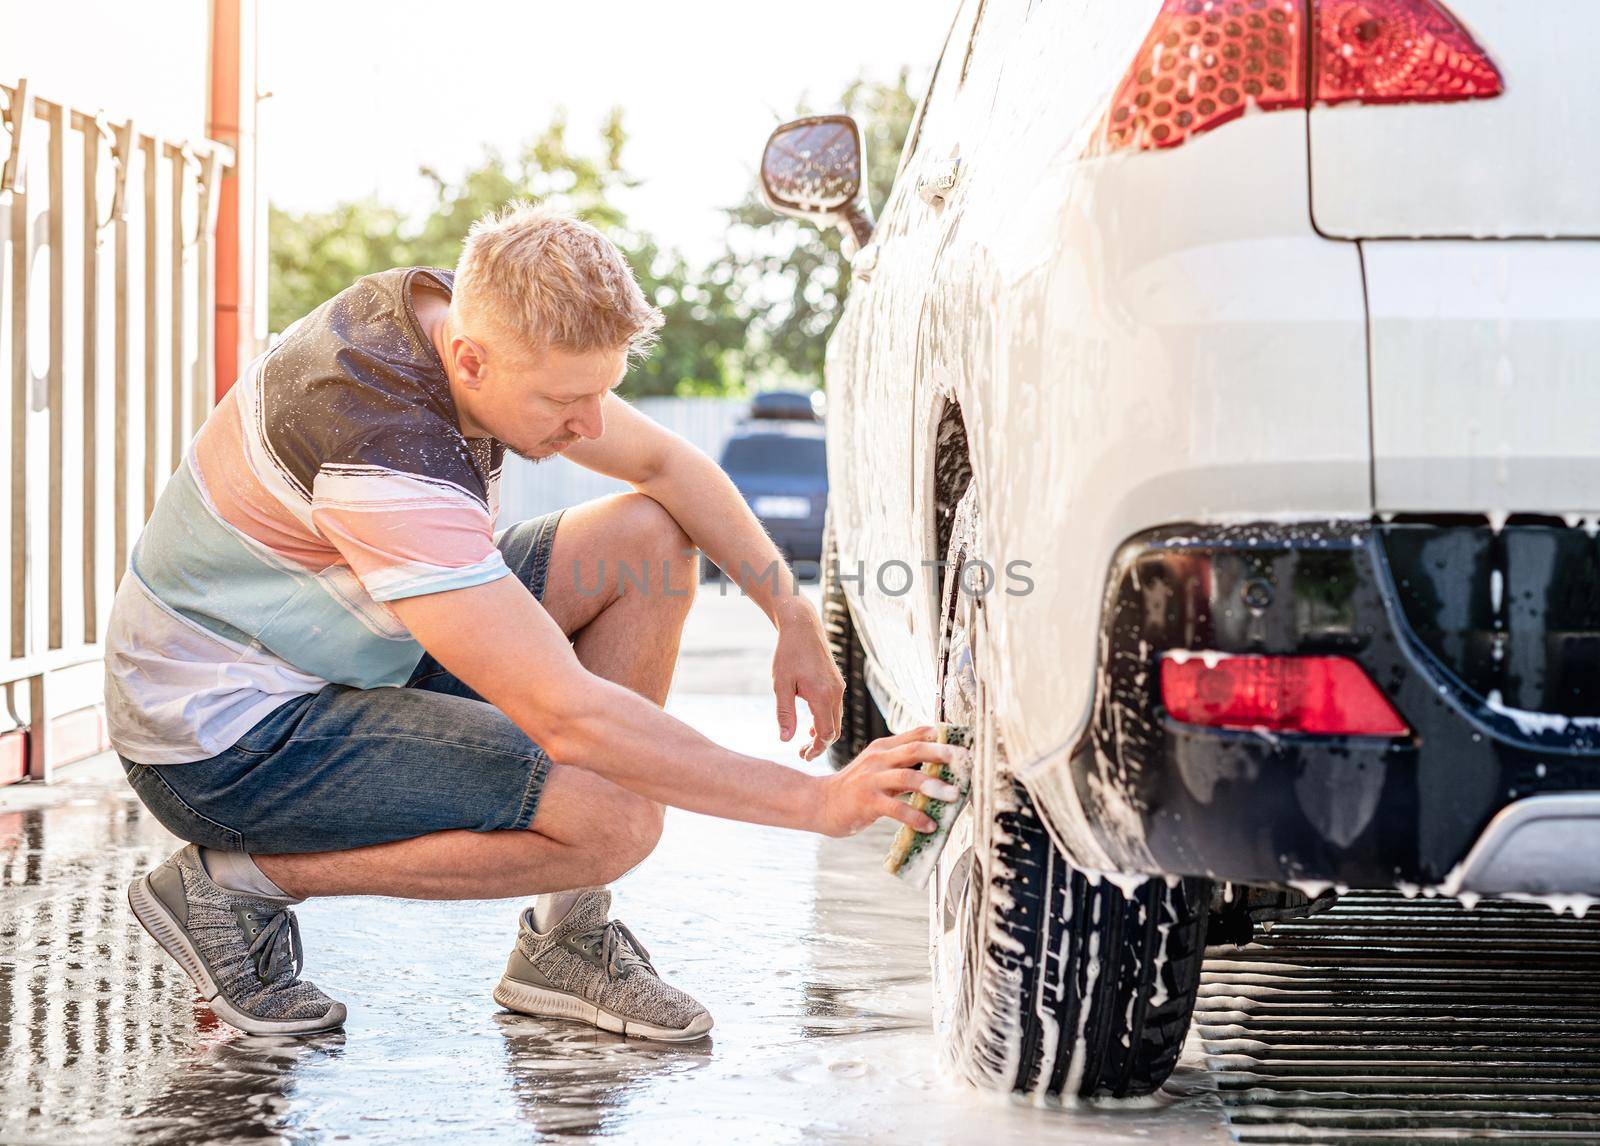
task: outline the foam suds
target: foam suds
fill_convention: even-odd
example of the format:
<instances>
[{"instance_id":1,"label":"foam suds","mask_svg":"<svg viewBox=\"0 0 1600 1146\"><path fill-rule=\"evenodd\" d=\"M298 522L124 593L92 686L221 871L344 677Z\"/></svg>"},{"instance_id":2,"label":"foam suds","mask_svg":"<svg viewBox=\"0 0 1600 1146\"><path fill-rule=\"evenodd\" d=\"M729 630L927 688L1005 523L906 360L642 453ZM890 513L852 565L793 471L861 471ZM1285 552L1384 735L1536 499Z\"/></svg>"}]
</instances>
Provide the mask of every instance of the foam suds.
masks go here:
<instances>
[{"instance_id":1,"label":"foam suds","mask_svg":"<svg viewBox=\"0 0 1600 1146\"><path fill-rule=\"evenodd\" d=\"M1507 893L1500 897L1506 899L1524 903L1541 904L1550 908L1555 914L1560 915L1570 912L1575 918L1582 919L1600 898L1583 894L1543 894Z\"/></svg>"},{"instance_id":2,"label":"foam suds","mask_svg":"<svg viewBox=\"0 0 1600 1146\"><path fill-rule=\"evenodd\" d=\"M1512 720L1524 735L1532 737L1553 733L1560 734L1572 729L1593 730L1600 729L1600 716L1570 717L1561 714L1536 712L1514 708L1505 704L1499 689L1492 689L1485 699L1488 706L1491 710Z\"/></svg>"},{"instance_id":3,"label":"foam suds","mask_svg":"<svg viewBox=\"0 0 1600 1146\"><path fill-rule=\"evenodd\" d=\"M1335 887L1334 881L1328 880L1289 880L1288 885L1303 894L1310 900L1316 900L1323 894Z\"/></svg>"}]
</instances>

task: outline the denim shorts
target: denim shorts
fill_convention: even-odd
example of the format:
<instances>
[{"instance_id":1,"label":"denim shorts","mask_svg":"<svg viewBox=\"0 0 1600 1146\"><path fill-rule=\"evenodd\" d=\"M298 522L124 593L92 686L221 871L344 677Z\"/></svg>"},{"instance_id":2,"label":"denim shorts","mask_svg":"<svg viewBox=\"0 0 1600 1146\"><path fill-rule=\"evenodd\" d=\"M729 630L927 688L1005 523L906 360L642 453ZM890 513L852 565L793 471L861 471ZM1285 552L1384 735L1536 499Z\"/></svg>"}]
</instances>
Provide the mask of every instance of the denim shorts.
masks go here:
<instances>
[{"instance_id":1,"label":"denim shorts","mask_svg":"<svg viewBox=\"0 0 1600 1146\"><path fill-rule=\"evenodd\" d=\"M208 759L159 767L122 760L131 785L153 816L177 837L211 848L269 854L341 850L410 838L448 829L483 831L527 829L533 820L550 763L544 752L507 717L425 653L406 686L361 689L332 684L276 708L231 747ZM559 512L507 528L498 543L509 567L542 600Z\"/></svg>"}]
</instances>

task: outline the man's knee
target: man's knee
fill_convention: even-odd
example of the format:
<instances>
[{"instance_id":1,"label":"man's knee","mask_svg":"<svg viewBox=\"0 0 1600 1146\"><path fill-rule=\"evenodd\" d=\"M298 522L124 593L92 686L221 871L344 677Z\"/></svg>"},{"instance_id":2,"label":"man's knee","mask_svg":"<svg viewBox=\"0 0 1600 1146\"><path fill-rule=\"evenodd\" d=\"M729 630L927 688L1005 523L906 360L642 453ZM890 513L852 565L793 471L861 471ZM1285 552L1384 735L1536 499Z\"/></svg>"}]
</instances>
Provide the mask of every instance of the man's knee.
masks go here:
<instances>
[{"instance_id":1,"label":"man's knee","mask_svg":"<svg viewBox=\"0 0 1600 1146\"><path fill-rule=\"evenodd\" d=\"M619 496L621 527L634 544L636 566L625 583L629 587L644 586L648 595L686 607L693 597L697 581L697 553L689 536L667 510L653 499L643 494L634 493Z\"/></svg>"},{"instance_id":2,"label":"man's knee","mask_svg":"<svg viewBox=\"0 0 1600 1146\"><path fill-rule=\"evenodd\" d=\"M601 783L593 789L585 782L584 789L585 806L578 820L564 825L562 832L565 846L582 855L583 878L598 884L609 883L620 878L644 861L655 849L661 837L664 819L664 807L623 789ZM532 894L547 890L548 870L543 851L529 851L530 862L526 873Z\"/></svg>"},{"instance_id":3,"label":"man's knee","mask_svg":"<svg viewBox=\"0 0 1600 1146\"><path fill-rule=\"evenodd\" d=\"M600 859L607 881L619 878L638 865L654 851L661 837L664 820L664 808L646 799L627 792L625 799L619 799L606 817L603 839L599 843Z\"/></svg>"}]
</instances>

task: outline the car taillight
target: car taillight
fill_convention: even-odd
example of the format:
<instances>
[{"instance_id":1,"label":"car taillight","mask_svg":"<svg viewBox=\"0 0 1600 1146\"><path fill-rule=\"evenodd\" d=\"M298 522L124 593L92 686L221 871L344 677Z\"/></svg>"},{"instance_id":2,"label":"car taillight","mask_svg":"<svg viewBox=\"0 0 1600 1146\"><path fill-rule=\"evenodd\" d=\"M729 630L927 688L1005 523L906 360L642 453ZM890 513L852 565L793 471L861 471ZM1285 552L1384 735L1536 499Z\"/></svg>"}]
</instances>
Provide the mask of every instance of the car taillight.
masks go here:
<instances>
[{"instance_id":1,"label":"car taillight","mask_svg":"<svg viewBox=\"0 0 1600 1146\"><path fill-rule=\"evenodd\" d=\"M1097 141L1103 151L1168 149L1244 115L1246 110L1306 109L1314 102L1438 102L1498 96L1505 88L1496 65L1439 0L1166 0L1133 65L1116 90Z\"/></svg>"},{"instance_id":2,"label":"car taillight","mask_svg":"<svg viewBox=\"0 0 1600 1146\"><path fill-rule=\"evenodd\" d=\"M1301 0L1168 0L1133 64L1114 96L1105 124L1105 143L1109 149L1165 149L1242 116L1250 104L1266 110L1304 106L1304 38Z\"/></svg>"},{"instance_id":3,"label":"car taillight","mask_svg":"<svg viewBox=\"0 0 1600 1146\"><path fill-rule=\"evenodd\" d=\"M1312 61L1316 100L1331 104L1355 100L1370 103L1439 102L1498 96L1504 92L1503 79L1494 63L1448 10L1432 0L1316 0L1317 42Z\"/></svg>"},{"instance_id":4,"label":"car taillight","mask_svg":"<svg viewBox=\"0 0 1600 1146\"><path fill-rule=\"evenodd\" d=\"M1213 727L1333 735L1402 736L1410 729L1359 665L1347 658L1335 656L1270 656L1191 653L1165 656L1160 665L1161 695L1167 711L1178 721Z\"/></svg>"}]
</instances>

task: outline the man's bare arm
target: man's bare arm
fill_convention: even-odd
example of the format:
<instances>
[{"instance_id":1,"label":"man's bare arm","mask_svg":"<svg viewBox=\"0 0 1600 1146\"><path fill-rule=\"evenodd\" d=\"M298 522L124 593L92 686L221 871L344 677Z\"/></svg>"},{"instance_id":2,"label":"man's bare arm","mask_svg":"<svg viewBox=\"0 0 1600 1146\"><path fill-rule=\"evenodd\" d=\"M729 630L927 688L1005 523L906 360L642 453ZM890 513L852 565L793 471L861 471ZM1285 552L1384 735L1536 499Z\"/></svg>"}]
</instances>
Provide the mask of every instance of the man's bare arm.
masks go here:
<instances>
[{"instance_id":1,"label":"man's bare arm","mask_svg":"<svg viewBox=\"0 0 1600 1146\"><path fill-rule=\"evenodd\" d=\"M666 508L695 544L717 563L768 616L780 635L772 667L780 737L787 741L797 729L796 696L805 700L813 719L810 742L800 753L809 760L821 754L840 732L843 682L832 660L818 613L798 591L793 574L734 484L717 463L682 438L666 430L612 395L604 407L606 430L601 437L575 444L566 452L569 460L625 481Z\"/></svg>"},{"instance_id":2,"label":"man's bare arm","mask_svg":"<svg viewBox=\"0 0 1600 1146\"><path fill-rule=\"evenodd\" d=\"M628 689L587 672L555 622L516 578L508 576L487 584L390 602L392 608L420 643L448 669L503 712L559 763L583 767L653 800L689 810L742 821L846 836L885 816L931 831L932 822L895 797L906 792L926 790L930 778L914 769L923 761L956 759L961 750L928 741L931 730L921 729L879 742L843 772L819 778L779 764L724 749Z\"/></svg>"},{"instance_id":3,"label":"man's bare arm","mask_svg":"<svg viewBox=\"0 0 1600 1146\"><path fill-rule=\"evenodd\" d=\"M575 443L564 454L573 462L627 482L665 507L698 547L737 582L742 590L780 628L791 611L809 612L807 603L799 597L792 573L735 486L718 464L697 448L611 395L604 406L605 432L600 438Z\"/></svg>"}]
</instances>

